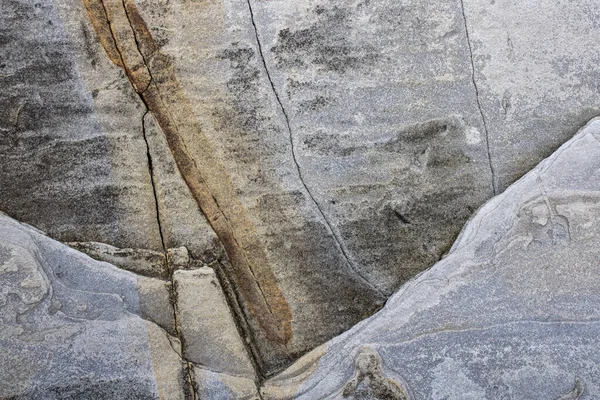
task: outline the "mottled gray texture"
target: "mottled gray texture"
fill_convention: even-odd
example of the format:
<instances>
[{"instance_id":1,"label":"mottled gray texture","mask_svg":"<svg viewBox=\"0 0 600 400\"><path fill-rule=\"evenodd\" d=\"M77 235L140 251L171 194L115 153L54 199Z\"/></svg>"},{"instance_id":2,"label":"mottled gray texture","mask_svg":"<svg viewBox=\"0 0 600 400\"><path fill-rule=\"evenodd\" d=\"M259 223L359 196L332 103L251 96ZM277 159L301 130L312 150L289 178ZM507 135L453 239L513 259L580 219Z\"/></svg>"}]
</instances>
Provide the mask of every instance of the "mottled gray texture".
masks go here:
<instances>
[{"instance_id":1,"label":"mottled gray texture","mask_svg":"<svg viewBox=\"0 0 600 400\"><path fill-rule=\"evenodd\" d=\"M97 260L108 262L121 268L139 274L151 277L163 277L167 276L166 258L164 253L159 251L144 249L133 249L129 248L123 249L112 246L104 243L94 242L66 242L67 245L84 253Z\"/></svg>"},{"instance_id":2,"label":"mottled gray texture","mask_svg":"<svg viewBox=\"0 0 600 400\"><path fill-rule=\"evenodd\" d=\"M491 174L487 153L485 132L472 82L466 34L458 1L395 1L383 2L326 0L322 1L250 1L267 68L287 117L299 164L306 182L343 243L351 260L364 276L390 295L403 282L437 261L449 247L464 223L474 210L492 195Z\"/></svg>"},{"instance_id":3,"label":"mottled gray texture","mask_svg":"<svg viewBox=\"0 0 600 400\"><path fill-rule=\"evenodd\" d=\"M230 375L220 373L197 367L193 369L193 374L196 394L198 399L223 400L259 400L258 391L255 381L247 377Z\"/></svg>"},{"instance_id":4,"label":"mottled gray texture","mask_svg":"<svg viewBox=\"0 0 600 400\"><path fill-rule=\"evenodd\" d=\"M578 380L583 388L582 400L600 398L600 349L597 343L600 331L600 119L595 119L583 130L525 176L480 209L465 227L448 256L433 267L408 283L390 299L382 311L311 353L279 377L267 382L263 390L264 399L289 398L340 398L345 391L349 398L363 398L345 390L359 366L354 360L360 352L381 356L381 375L411 393L413 399L557 399L571 391ZM376 391L371 378L371 387L361 389Z\"/></svg>"},{"instance_id":5,"label":"mottled gray texture","mask_svg":"<svg viewBox=\"0 0 600 400\"><path fill-rule=\"evenodd\" d=\"M160 317L162 288L153 284L149 277L138 280L136 276L106 263L96 261L9 218L0 213L0 398L56 399L184 399L184 374L181 359L170 341L166 332L149 320L154 319L167 325L172 323ZM150 316L141 317L150 303Z\"/></svg>"},{"instance_id":6,"label":"mottled gray texture","mask_svg":"<svg viewBox=\"0 0 600 400\"><path fill-rule=\"evenodd\" d=\"M148 155L151 161L152 167L153 184L157 203L157 210L164 246L168 249L184 246L192 258L208 262L225 257L224 251L216 235L206 220L192 196L179 171L172 156L163 133L158 126L153 115L149 113L144 116L144 131L148 146Z\"/></svg>"},{"instance_id":7,"label":"mottled gray texture","mask_svg":"<svg viewBox=\"0 0 600 400\"><path fill-rule=\"evenodd\" d=\"M162 281L149 280L142 314L176 335L176 327L165 300L171 295L171 268L195 268L215 260L230 303L239 302L234 312L263 375L270 375L377 311L404 282L435 263L448 250L469 216L495 192L500 192L570 137L588 118L599 113L599 4L593 0L520 2L511 0L380 1L360 0L209 0L203 1L139 0L135 2L160 51L172 66L182 92L178 109L189 103L191 126L195 116L201 127L183 138L194 158L203 134L231 184L236 212L247 216L248 224L236 227L233 237L257 236L256 247L264 247L260 266L267 269L291 312L291 338L284 344L268 339L255 322L240 286L253 286L254 282L231 283L234 269L179 172L157 119L132 88L125 72L110 62L81 0L4 0L0 5L0 209L62 241L81 242L77 247L97 257ZM188 254L169 253L184 245ZM557 217L556 236L565 222ZM194 306L198 296L182 299Z\"/></svg>"},{"instance_id":8,"label":"mottled gray texture","mask_svg":"<svg viewBox=\"0 0 600 400\"><path fill-rule=\"evenodd\" d=\"M489 134L491 155L495 167L498 188L502 190L555 150L578 130L591 118L600 115L600 49L599 33L600 3L594 0L564 0L542 1L498 0L489 1L463 0L465 13L470 36L480 100Z\"/></svg>"},{"instance_id":9,"label":"mottled gray texture","mask_svg":"<svg viewBox=\"0 0 600 400\"><path fill-rule=\"evenodd\" d=\"M95 39L86 19L87 15L71 7L71 18L65 19L56 3L51 1L5 0L0 5L0 178L0 209L18 219L30 223L62 241L98 241L121 247L159 250L161 246L141 124L143 108L127 81L105 57L95 53ZM78 36L75 41L70 34Z\"/></svg>"},{"instance_id":10,"label":"mottled gray texture","mask_svg":"<svg viewBox=\"0 0 600 400\"><path fill-rule=\"evenodd\" d=\"M252 10L262 43L258 43L248 2L240 1L210 1L199 4L138 1L142 14L164 53L171 57L184 92L230 176L250 219L258 231L282 291L293 312L293 337L285 349L275 348L259 336L257 344L268 373L374 312L401 283L438 260L451 244L469 215L492 194L491 178L483 128L472 83L464 30L456 4L434 5L402 11L391 3L377 8L381 26L367 36L372 25L352 15L354 11L332 3L324 8L314 5L306 17L301 3L260 3ZM302 84L293 89L298 96L333 97L321 104L295 111L288 110L289 98L279 86L285 78L272 68L273 45L264 29L284 29L285 24L304 27L304 20L318 29L316 41L329 40L334 44L320 47L325 72L306 64L299 67ZM430 25L396 30L393 18L384 19L390 12L409 12L405 19L427 17ZM313 58L298 41L290 36L284 50L310 64ZM450 40L439 38L433 48L417 49L410 42L409 34L421 35L424 42L453 30ZM418 55L426 63L437 66L435 71L416 71L407 78L405 71ZM261 7L273 7L279 21L262 22L272 14ZM386 31L390 40L369 45ZM377 114L375 119L360 113L361 108ZM406 47L415 51L405 54ZM352 97L360 94L361 102Z\"/></svg>"}]
</instances>

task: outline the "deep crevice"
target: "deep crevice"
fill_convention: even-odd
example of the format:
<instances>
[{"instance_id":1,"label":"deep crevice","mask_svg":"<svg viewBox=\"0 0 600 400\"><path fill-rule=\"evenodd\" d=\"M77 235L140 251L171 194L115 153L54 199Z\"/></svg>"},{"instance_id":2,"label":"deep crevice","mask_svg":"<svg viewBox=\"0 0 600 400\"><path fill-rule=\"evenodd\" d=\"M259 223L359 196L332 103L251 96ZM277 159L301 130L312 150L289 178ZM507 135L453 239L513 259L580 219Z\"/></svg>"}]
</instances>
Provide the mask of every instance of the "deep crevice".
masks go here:
<instances>
[{"instance_id":1,"label":"deep crevice","mask_svg":"<svg viewBox=\"0 0 600 400\"><path fill-rule=\"evenodd\" d=\"M489 138L489 133L485 116L482 107L480 99L479 90L477 85L475 76L476 72L474 62L474 58L467 22L463 0L460 0L461 10L469 53L471 68L472 72L471 77L475 92L477 106L481 117L485 133L486 143L486 149L491 173L493 194L498 194L495 170L492 162Z\"/></svg>"},{"instance_id":2,"label":"deep crevice","mask_svg":"<svg viewBox=\"0 0 600 400\"><path fill-rule=\"evenodd\" d=\"M296 168L299 179L309 198L314 205L331 234L346 263L352 270L366 285L370 287L383 297L387 297L381 290L367 279L352 262L343 242L336 232L319 204L306 183L303 176L302 170L299 163L295 148L294 139L289 117L276 89L267 66L258 32L258 28L255 22L254 15L250 0L246 0L250 15L250 19L253 27L259 54L265 73L279 108L283 116L289 136L292 158Z\"/></svg>"}]
</instances>

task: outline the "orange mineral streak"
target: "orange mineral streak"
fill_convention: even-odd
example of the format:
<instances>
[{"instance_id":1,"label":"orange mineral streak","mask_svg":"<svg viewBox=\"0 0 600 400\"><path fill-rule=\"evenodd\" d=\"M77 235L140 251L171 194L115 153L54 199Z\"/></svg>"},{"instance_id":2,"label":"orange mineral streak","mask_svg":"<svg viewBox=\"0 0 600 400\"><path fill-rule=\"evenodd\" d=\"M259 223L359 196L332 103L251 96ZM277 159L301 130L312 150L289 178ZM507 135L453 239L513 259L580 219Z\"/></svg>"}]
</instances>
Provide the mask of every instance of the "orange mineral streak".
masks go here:
<instances>
[{"instance_id":1,"label":"orange mineral streak","mask_svg":"<svg viewBox=\"0 0 600 400\"><path fill-rule=\"evenodd\" d=\"M282 345L287 344L292 337L290 308L279 287L267 260L266 254L225 170L217 159L193 112L188 100L184 95L173 71L173 67L167 57L160 52L148 28L132 0L83 0L90 18L104 48L112 62L123 68L136 91L157 120L166 139L177 166L198 205L223 244L232 266L231 278L235 287L244 298L250 312L268 339Z\"/></svg>"}]
</instances>

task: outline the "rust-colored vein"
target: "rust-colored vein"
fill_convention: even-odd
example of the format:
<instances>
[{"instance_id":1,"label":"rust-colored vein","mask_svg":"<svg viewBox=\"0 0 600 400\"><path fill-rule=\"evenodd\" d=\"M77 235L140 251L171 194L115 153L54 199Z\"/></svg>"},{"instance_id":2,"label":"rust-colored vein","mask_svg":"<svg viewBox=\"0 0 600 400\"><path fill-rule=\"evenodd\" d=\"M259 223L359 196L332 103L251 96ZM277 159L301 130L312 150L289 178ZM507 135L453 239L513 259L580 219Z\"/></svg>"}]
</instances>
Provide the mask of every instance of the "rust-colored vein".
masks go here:
<instances>
[{"instance_id":1,"label":"rust-colored vein","mask_svg":"<svg viewBox=\"0 0 600 400\"><path fill-rule=\"evenodd\" d=\"M165 136L174 159L195 200L223 244L233 268L231 279L246 301L252 315L268 339L280 344L287 344L292 337L290 308L282 294L267 260L266 254L252 224L247 216L228 176L220 162L214 157L212 149L197 120L187 99L184 95L173 71L173 67L167 57L160 52L149 30L132 0L83 0L90 18L104 48L112 62L123 69L134 88L158 122Z\"/></svg>"}]
</instances>

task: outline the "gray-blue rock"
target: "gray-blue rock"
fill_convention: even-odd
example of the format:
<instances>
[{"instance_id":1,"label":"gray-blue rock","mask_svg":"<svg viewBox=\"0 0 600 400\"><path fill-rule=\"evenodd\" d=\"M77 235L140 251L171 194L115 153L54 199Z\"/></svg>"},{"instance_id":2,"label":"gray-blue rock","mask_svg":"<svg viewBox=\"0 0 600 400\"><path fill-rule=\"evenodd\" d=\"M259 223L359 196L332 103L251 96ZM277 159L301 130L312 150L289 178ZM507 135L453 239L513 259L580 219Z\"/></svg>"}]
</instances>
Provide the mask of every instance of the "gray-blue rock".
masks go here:
<instances>
[{"instance_id":1,"label":"gray-blue rock","mask_svg":"<svg viewBox=\"0 0 600 400\"><path fill-rule=\"evenodd\" d=\"M586 127L530 172L480 209L468 223L446 258L402 287L388 302L382 311L310 353L281 375L266 382L262 391L265 399L363 398L398 399L597 399L600 394L600 232L600 119L594 119Z\"/></svg>"},{"instance_id":2,"label":"gray-blue rock","mask_svg":"<svg viewBox=\"0 0 600 400\"><path fill-rule=\"evenodd\" d=\"M168 319L169 296L161 281L134 275L103 262L99 262L49 238L35 230L0 214L0 398L33 399L183 399L188 386L177 340L168 333L173 322Z\"/></svg>"}]
</instances>

